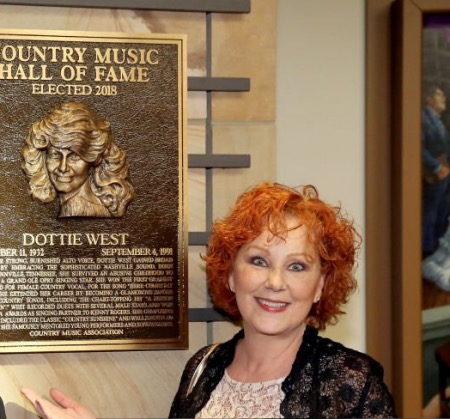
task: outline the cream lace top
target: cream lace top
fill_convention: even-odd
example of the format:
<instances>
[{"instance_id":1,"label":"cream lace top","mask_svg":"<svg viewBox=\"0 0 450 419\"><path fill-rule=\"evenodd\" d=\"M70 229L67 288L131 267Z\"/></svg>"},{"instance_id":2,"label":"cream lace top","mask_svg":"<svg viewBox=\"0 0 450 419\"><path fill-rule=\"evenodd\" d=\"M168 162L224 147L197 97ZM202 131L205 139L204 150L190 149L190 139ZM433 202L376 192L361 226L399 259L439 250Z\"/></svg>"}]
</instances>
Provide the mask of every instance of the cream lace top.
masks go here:
<instances>
[{"instance_id":1,"label":"cream lace top","mask_svg":"<svg viewBox=\"0 0 450 419\"><path fill-rule=\"evenodd\" d=\"M209 400L202 410L194 417L199 418L281 418L280 408L280 404L284 397L281 385L285 377L274 380L255 383L244 383L233 380L229 376L225 369L225 374L210 396Z\"/></svg>"}]
</instances>

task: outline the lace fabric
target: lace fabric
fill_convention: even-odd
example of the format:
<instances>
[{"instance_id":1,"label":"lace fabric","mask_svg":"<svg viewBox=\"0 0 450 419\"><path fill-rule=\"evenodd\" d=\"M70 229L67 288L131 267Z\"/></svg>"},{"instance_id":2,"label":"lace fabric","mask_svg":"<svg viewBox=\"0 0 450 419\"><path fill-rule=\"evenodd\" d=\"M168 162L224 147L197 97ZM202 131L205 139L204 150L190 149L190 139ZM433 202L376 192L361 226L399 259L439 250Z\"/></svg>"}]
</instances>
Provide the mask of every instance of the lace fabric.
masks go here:
<instances>
[{"instance_id":1,"label":"lace fabric","mask_svg":"<svg viewBox=\"0 0 450 419\"><path fill-rule=\"evenodd\" d=\"M195 417L198 418L281 418L280 405L284 397L281 387L284 378L256 383L244 383L233 380L225 371L224 376L212 393L206 405Z\"/></svg>"},{"instance_id":2,"label":"lace fabric","mask_svg":"<svg viewBox=\"0 0 450 419\"><path fill-rule=\"evenodd\" d=\"M281 385L284 396L280 404L280 412L283 417L300 418L385 418L396 417L393 399L383 381L383 368L379 363L367 355L351 349L329 339L318 336L318 329L308 326L305 331L302 342L290 372ZM193 374L209 348L209 346L200 349L188 362L182 375L179 387L171 407L170 417L193 418L205 407L214 391L221 381L227 367L232 363L237 343L245 338L243 329L230 340L219 345L209 357L204 370L191 394L186 393Z\"/></svg>"}]
</instances>

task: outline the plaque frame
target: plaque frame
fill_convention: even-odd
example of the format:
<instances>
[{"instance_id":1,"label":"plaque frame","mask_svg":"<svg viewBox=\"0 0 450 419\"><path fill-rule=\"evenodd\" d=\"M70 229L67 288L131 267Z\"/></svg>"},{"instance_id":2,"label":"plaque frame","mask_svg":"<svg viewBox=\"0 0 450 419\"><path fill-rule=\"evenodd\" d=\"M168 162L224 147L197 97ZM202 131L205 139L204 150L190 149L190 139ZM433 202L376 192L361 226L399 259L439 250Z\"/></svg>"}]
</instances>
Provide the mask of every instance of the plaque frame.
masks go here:
<instances>
[{"instance_id":1,"label":"plaque frame","mask_svg":"<svg viewBox=\"0 0 450 419\"><path fill-rule=\"evenodd\" d=\"M170 285L177 290L174 299L177 311L173 313L176 319L173 328L174 332L168 332L161 337L143 337L137 334L138 337L127 337L123 339L102 339L98 337L94 339L84 338L78 339L73 337L62 340L18 339L0 341L0 352L10 353L27 352L62 352L85 351L163 349L184 349L188 348L187 253L187 220L186 199L187 175L186 138L187 115L186 111L187 95L187 58L186 35L178 34L153 34L104 32L21 30L0 30L0 35L2 39L45 40L54 42L65 41L70 43L74 41L85 42L82 46L88 46L89 42L112 43L116 42L124 46L143 45L167 45L172 47L176 50L175 64L166 69L176 75L172 84L172 90L176 91L175 105L176 119L172 122L173 130L177 131L175 150L173 154L176 161L177 171L172 174L173 181L177 186L173 199L178 209L173 221L176 231L175 261L176 281ZM163 255L160 246L151 249L157 253L148 253L159 256ZM161 228L160 234L164 235L166 231Z\"/></svg>"}]
</instances>

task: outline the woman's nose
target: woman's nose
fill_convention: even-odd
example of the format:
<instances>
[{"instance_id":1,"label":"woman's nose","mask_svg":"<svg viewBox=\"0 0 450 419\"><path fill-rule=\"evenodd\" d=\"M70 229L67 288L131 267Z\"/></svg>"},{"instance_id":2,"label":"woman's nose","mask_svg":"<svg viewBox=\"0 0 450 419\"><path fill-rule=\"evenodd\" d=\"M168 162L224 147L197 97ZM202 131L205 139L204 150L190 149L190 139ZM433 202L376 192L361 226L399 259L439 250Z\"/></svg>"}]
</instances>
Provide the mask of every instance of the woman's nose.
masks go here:
<instances>
[{"instance_id":1,"label":"woman's nose","mask_svg":"<svg viewBox=\"0 0 450 419\"><path fill-rule=\"evenodd\" d=\"M66 172L67 170L67 160L66 156L62 155L58 166L58 170L61 172Z\"/></svg>"},{"instance_id":2,"label":"woman's nose","mask_svg":"<svg viewBox=\"0 0 450 419\"><path fill-rule=\"evenodd\" d=\"M267 287L272 289L275 291L277 291L285 289L286 285L284 275L280 270L273 268L269 269L266 285Z\"/></svg>"}]
</instances>

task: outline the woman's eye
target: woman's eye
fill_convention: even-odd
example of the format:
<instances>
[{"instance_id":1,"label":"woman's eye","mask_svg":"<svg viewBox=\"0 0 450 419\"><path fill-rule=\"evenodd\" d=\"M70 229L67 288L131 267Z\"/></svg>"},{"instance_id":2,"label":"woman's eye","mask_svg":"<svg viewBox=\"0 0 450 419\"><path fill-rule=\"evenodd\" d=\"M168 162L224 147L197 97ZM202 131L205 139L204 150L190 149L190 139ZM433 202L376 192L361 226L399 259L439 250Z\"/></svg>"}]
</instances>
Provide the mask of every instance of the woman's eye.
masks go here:
<instances>
[{"instance_id":1,"label":"woman's eye","mask_svg":"<svg viewBox=\"0 0 450 419\"><path fill-rule=\"evenodd\" d=\"M252 264L257 266L266 267L267 265L266 261L263 258L259 257L254 257L250 259Z\"/></svg>"},{"instance_id":2,"label":"woman's eye","mask_svg":"<svg viewBox=\"0 0 450 419\"><path fill-rule=\"evenodd\" d=\"M293 271L302 271L306 268L305 267L302 263L298 262L296 263L294 263L289 266L289 269Z\"/></svg>"},{"instance_id":3,"label":"woman's eye","mask_svg":"<svg viewBox=\"0 0 450 419\"><path fill-rule=\"evenodd\" d=\"M74 153L71 153L69 156L69 160L72 161L78 161L82 158L80 156Z\"/></svg>"},{"instance_id":4,"label":"woman's eye","mask_svg":"<svg viewBox=\"0 0 450 419\"><path fill-rule=\"evenodd\" d=\"M47 158L52 159L59 159L59 154L57 153L48 153L47 156Z\"/></svg>"}]
</instances>

